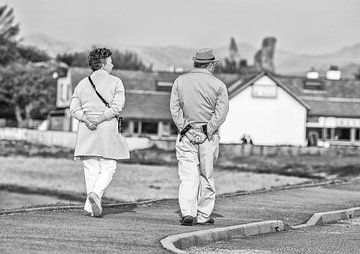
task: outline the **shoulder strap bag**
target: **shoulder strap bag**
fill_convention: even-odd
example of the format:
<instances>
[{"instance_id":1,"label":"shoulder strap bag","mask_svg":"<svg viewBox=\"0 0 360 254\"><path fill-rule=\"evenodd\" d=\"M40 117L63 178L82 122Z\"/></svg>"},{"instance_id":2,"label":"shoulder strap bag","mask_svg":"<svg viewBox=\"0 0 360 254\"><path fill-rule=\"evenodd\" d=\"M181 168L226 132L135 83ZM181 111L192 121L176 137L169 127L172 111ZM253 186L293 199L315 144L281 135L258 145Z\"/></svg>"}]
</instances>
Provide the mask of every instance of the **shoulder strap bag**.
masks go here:
<instances>
[{"instance_id":1,"label":"shoulder strap bag","mask_svg":"<svg viewBox=\"0 0 360 254\"><path fill-rule=\"evenodd\" d=\"M88 76L88 79L90 83L94 89L97 95L105 105L106 107L110 108L110 104L106 101L96 89L95 85L92 80L90 76ZM123 133L123 121L124 123L123 117L122 117L118 115L115 116L118 122L118 131L119 133Z\"/></svg>"}]
</instances>

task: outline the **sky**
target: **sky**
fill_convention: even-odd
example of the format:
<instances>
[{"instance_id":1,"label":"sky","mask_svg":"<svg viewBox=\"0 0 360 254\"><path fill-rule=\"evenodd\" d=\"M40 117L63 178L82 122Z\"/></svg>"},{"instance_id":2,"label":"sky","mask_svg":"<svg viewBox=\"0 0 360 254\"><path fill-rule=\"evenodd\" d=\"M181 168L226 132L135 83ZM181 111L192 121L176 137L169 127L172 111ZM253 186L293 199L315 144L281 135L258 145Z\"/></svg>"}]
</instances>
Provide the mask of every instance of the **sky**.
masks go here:
<instances>
[{"instance_id":1,"label":"sky","mask_svg":"<svg viewBox=\"0 0 360 254\"><path fill-rule=\"evenodd\" d=\"M360 0L184 0L180 1L170 0L0 0L0 5L7 4L14 9L17 23L19 22L22 36L35 33L41 33L65 41L75 41L79 43L154 46L175 46L192 48L217 47L228 45L231 37L235 38L238 43L243 42L259 48L263 38L267 36L275 36L277 40L277 48L299 54L323 54L332 52L347 46L351 46L360 42Z\"/></svg>"}]
</instances>

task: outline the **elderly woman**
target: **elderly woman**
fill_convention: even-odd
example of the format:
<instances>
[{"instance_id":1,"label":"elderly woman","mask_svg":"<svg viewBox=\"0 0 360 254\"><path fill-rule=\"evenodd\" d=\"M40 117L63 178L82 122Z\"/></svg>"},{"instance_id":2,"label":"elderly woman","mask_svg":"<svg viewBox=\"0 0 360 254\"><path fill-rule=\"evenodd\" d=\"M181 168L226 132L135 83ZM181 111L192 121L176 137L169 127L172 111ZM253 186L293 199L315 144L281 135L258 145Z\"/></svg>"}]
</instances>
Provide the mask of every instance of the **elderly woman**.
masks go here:
<instances>
[{"instance_id":1,"label":"elderly woman","mask_svg":"<svg viewBox=\"0 0 360 254\"><path fill-rule=\"evenodd\" d=\"M82 160L84 167L84 173L86 186L87 196L84 209L93 216L100 217L102 213L101 199L106 189L111 182L116 169L118 159L129 159L129 151L126 141L118 131L118 123L117 118L122 110L125 102L124 87L120 79L110 74L113 67L110 50L105 48L97 48L89 54L88 60L93 73L79 82L75 89L71 100L70 111L72 116L79 121L79 127L74 156L75 160Z\"/></svg>"}]
</instances>

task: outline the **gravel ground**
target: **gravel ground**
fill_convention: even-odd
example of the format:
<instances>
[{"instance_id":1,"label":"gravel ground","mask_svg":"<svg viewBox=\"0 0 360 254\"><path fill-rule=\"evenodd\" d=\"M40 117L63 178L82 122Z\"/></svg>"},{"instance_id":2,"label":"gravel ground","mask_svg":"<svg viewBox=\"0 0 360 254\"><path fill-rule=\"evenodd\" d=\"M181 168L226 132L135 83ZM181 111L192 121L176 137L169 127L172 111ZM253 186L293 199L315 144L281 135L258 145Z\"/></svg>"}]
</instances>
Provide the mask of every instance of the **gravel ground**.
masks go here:
<instances>
[{"instance_id":1,"label":"gravel ground","mask_svg":"<svg viewBox=\"0 0 360 254\"><path fill-rule=\"evenodd\" d=\"M70 159L60 159L36 157L35 158L23 157L0 157L0 185L10 184L15 185L78 193L84 193L85 189L85 185L83 177L83 170L81 162L76 162ZM177 198L179 181L176 166L155 166L132 164L119 164L117 172L105 196L112 199L127 201L133 201L141 199L170 198ZM301 183L309 179L303 178L284 176L273 174L263 174L225 170L215 170L215 179L218 194L224 193L228 193L242 190L249 191L261 189L268 189L275 186L280 186Z\"/></svg>"}]
</instances>

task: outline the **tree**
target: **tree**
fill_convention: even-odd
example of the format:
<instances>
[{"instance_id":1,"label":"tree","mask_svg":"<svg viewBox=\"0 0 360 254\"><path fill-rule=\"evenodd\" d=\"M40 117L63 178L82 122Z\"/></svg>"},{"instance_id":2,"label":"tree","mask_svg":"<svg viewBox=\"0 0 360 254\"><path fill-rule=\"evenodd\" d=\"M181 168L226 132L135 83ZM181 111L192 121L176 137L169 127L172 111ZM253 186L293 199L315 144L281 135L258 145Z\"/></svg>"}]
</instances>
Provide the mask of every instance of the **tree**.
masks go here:
<instances>
[{"instance_id":1,"label":"tree","mask_svg":"<svg viewBox=\"0 0 360 254\"><path fill-rule=\"evenodd\" d=\"M19 32L19 24L15 23L15 18L12 7L9 10L7 5L3 5L5 6L0 6L0 65L5 65L11 62L16 60L18 58L19 54L17 50L17 41L16 37Z\"/></svg>"},{"instance_id":2,"label":"tree","mask_svg":"<svg viewBox=\"0 0 360 254\"><path fill-rule=\"evenodd\" d=\"M357 73L354 74L355 79L360 80L360 68L359 68Z\"/></svg>"},{"instance_id":3,"label":"tree","mask_svg":"<svg viewBox=\"0 0 360 254\"><path fill-rule=\"evenodd\" d=\"M114 50L112 56L112 61L115 69L134 70L151 71L151 67L147 67L141 60L136 53L131 52L127 51L123 53L117 50ZM57 55L56 59L65 63L70 66L75 67L88 67L88 52L75 52L73 53L66 53Z\"/></svg>"},{"instance_id":4,"label":"tree","mask_svg":"<svg viewBox=\"0 0 360 254\"><path fill-rule=\"evenodd\" d=\"M18 48L18 52L21 58L26 61L31 62L45 62L50 60L50 56L45 52L37 48L30 46L19 46Z\"/></svg>"},{"instance_id":5,"label":"tree","mask_svg":"<svg viewBox=\"0 0 360 254\"><path fill-rule=\"evenodd\" d=\"M73 52L75 53L70 53L58 54L56 58L57 60L65 63L69 66L84 67L88 67L88 53L86 52Z\"/></svg>"},{"instance_id":6,"label":"tree","mask_svg":"<svg viewBox=\"0 0 360 254\"><path fill-rule=\"evenodd\" d=\"M39 118L45 118L49 111L55 108L56 96L56 81L51 76L53 69L45 67L40 67L30 63L25 64L17 63L12 63L5 67L0 69L0 103L5 103L11 107L16 117L19 126L26 126L26 123L33 119L34 117Z\"/></svg>"},{"instance_id":7,"label":"tree","mask_svg":"<svg viewBox=\"0 0 360 254\"><path fill-rule=\"evenodd\" d=\"M231 57L233 53L234 56L238 54L238 50L237 45L235 40L236 39L232 37L230 42L229 51Z\"/></svg>"},{"instance_id":8,"label":"tree","mask_svg":"<svg viewBox=\"0 0 360 254\"><path fill-rule=\"evenodd\" d=\"M15 18L12 7L9 10L7 5L3 5L5 6L0 6L0 40L8 42L8 41L12 41L12 42L16 41L16 36L18 35L19 31L19 25L18 23L14 24L14 20Z\"/></svg>"},{"instance_id":9,"label":"tree","mask_svg":"<svg viewBox=\"0 0 360 254\"><path fill-rule=\"evenodd\" d=\"M238 55L238 50L236 42L234 38L233 37L230 39L229 50L229 56L224 58L224 59L221 63L216 66L215 72L226 73L239 73L240 71L240 61Z\"/></svg>"},{"instance_id":10,"label":"tree","mask_svg":"<svg viewBox=\"0 0 360 254\"><path fill-rule=\"evenodd\" d=\"M123 53L117 50L116 49L113 53L112 57L114 66L115 69L134 70L141 70L145 71L149 69L143 64L143 63L136 53L131 52L127 51Z\"/></svg>"}]
</instances>

